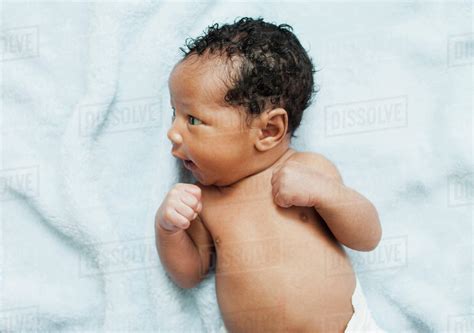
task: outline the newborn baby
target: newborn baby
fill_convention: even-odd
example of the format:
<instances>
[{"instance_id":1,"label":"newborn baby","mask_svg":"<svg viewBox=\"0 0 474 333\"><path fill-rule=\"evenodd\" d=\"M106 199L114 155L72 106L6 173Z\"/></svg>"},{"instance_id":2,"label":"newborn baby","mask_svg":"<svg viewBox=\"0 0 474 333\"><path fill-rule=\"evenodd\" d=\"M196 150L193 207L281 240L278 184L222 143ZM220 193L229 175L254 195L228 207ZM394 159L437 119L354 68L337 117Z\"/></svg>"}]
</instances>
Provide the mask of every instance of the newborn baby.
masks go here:
<instances>
[{"instance_id":1,"label":"newborn baby","mask_svg":"<svg viewBox=\"0 0 474 333\"><path fill-rule=\"evenodd\" d=\"M230 25L210 26L205 35L188 42L184 58L173 68L169 80L170 97L173 110L173 120L168 136L173 146L172 155L179 159L198 181L194 184L178 183L170 190L157 211L155 224L157 249L164 268L175 283L182 288L191 288L197 285L211 269L215 269L217 299L226 329L231 332L341 332L360 329L377 329L363 300L350 261L341 244L360 251L368 251L376 248L381 236L381 229L376 209L366 198L344 185L335 166L320 154L294 151L289 145L314 92L313 67L310 59L288 25L275 26L260 19L244 18Z\"/></svg>"}]
</instances>

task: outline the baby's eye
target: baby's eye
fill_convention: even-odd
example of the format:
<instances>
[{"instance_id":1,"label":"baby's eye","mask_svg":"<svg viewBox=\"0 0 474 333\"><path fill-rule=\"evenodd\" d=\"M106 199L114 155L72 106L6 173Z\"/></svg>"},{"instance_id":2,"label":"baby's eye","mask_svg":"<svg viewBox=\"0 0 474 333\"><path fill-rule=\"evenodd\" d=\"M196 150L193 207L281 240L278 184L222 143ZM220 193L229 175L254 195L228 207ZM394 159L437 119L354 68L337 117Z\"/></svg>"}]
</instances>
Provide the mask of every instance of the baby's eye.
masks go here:
<instances>
[{"instance_id":1,"label":"baby's eye","mask_svg":"<svg viewBox=\"0 0 474 333\"><path fill-rule=\"evenodd\" d=\"M175 110L176 109L172 108L172 121L173 123L176 117Z\"/></svg>"},{"instance_id":2,"label":"baby's eye","mask_svg":"<svg viewBox=\"0 0 474 333\"><path fill-rule=\"evenodd\" d=\"M190 115L188 117L188 123L192 125L195 125L202 124L202 121ZM197 122L199 123L196 123Z\"/></svg>"}]
</instances>

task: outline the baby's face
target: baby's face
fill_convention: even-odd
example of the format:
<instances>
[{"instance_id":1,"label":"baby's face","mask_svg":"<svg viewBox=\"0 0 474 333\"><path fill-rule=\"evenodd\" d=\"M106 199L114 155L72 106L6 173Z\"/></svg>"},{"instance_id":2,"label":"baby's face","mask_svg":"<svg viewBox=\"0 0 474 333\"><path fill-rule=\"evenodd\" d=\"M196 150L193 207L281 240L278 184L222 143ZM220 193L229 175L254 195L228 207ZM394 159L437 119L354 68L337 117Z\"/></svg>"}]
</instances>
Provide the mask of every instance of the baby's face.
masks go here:
<instances>
[{"instance_id":1,"label":"baby's face","mask_svg":"<svg viewBox=\"0 0 474 333\"><path fill-rule=\"evenodd\" d=\"M196 179L203 185L215 185L222 186L229 185L245 177L247 168L246 162L250 161L254 150L254 143L259 130L246 125L245 118L245 113L242 109L226 105L224 99L227 89L223 81L226 77L224 65L216 59L210 59L206 56L192 56L183 62L177 64L170 75L169 86L171 103L174 113L173 122L168 132L168 137L173 145L172 154L183 161L185 167L191 171Z\"/></svg>"}]
</instances>

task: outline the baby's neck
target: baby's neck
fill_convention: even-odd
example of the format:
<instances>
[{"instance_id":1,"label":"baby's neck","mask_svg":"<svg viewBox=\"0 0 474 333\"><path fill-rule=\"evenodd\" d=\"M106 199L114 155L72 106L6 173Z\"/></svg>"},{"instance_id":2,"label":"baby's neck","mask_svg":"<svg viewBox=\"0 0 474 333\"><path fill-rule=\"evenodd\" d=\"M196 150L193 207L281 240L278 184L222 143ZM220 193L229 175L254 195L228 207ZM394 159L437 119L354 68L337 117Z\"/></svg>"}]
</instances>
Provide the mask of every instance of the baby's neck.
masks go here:
<instances>
[{"instance_id":1,"label":"baby's neck","mask_svg":"<svg viewBox=\"0 0 474 333\"><path fill-rule=\"evenodd\" d=\"M245 187L255 185L256 182L266 181L266 180L270 181L274 169L286 160L297 151L289 147L285 147L279 152L273 156L254 172L247 176L230 185L224 186L216 186L219 191L223 193L229 193L233 192L238 189L241 189Z\"/></svg>"}]
</instances>

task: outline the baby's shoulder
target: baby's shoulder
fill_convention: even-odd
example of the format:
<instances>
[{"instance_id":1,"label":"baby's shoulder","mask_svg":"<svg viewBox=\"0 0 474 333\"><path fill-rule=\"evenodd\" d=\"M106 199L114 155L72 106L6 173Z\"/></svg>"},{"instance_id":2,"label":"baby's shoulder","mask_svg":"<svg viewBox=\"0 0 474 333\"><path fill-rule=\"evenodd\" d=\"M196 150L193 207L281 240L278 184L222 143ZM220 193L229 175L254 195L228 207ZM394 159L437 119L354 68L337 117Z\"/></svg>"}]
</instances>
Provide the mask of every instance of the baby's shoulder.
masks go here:
<instances>
[{"instance_id":1,"label":"baby's shoulder","mask_svg":"<svg viewBox=\"0 0 474 333\"><path fill-rule=\"evenodd\" d=\"M294 162L303 164L327 176L335 179L342 182L342 178L335 164L323 155L319 153L313 152L304 151L302 152L296 152L289 157L288 162Z\"/></svg>"},{"instance_id":2,"label":"baby's shoulder","mask_svg":"<svg viewBox=\"0 0 474 333\"><path fill-rule=\"evenodd\" d=\"M289 158L288 160L293 160L301 162L308 162L327 163L333 163L323 155L319 153L315 152L307 151L295 151Z\"/></svg>"}]
</instances>

